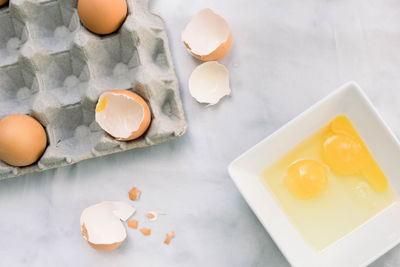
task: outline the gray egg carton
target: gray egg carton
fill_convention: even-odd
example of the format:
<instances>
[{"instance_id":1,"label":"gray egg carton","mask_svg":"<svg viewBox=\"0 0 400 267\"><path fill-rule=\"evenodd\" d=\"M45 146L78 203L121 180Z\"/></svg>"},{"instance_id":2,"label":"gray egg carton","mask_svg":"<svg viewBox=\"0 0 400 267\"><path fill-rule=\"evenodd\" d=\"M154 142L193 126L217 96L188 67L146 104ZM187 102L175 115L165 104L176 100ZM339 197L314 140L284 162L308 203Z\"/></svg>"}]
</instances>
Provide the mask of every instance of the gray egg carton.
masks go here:
<instances>
[{"instance_id":1,"label":"gray egg carton","mask_svg":"<svg viewBox=\"0 0 400 267\"><path fill-rule=\"evenodd\" d=\"M114 34L99 36L90 32L81 25L77 11L77 0L11 0L9 4L0 8L0 119L7 115L18 113L29 114L36 118L45 127L48 137L48 145L42 157L33 165L19 168L10 166L0 161L0 179L16 176L72 164L86 159L165 142L183 135L187 128L181 101L178 82L169 48L167 33L163 20L148 10L148 0L128 0L128 16L120 29ZM127 142L117 141L104 132L95 121L95 107L100 93L112 89L125 89L133 91L142 96L148 103L152 112L152 121L148 131L139 139Z\"/></svg>"}]
</instances>

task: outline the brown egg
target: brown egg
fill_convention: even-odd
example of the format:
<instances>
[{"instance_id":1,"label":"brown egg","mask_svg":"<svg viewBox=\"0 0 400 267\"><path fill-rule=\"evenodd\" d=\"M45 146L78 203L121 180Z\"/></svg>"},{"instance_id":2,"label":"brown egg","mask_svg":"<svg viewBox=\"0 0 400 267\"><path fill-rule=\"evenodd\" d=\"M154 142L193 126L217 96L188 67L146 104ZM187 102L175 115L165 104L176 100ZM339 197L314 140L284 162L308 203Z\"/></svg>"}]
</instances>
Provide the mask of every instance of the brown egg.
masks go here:
<instances>
[{"instance_id":1,"label":"brown egg","mask_svg":"<svg viewBox=\"0 0 400 267\"><path fill-rule=\"evenodd\" d=\"M8 0L0 0L0 6L2 6L6 4L7 2L8 4Z\"/></svg>"},{"instance_id":2,"label":"brown egg","mask_svg":"<svg viewBox=\"0 0 400 267\"><path fill-rule=\"evenodd\" d=\"M109 34L117 30L121 25L124 21L127 15L127 5L126 0L78 0L78 13L81 21L84 26L90 31L97 34Z\"/></svg>"},{"instance_id":3,"label":"brown egg","mask_svg":"<svg viewBox=\"0 0 400 267\"><path fill-rule=\"evenodd\" d=\"M36 162L43 153L46 147L47 139L45 131L42 125L32 117L22 114L15 114L5 117L0 120L0 160L1 160L10 165L17 166L26 166Z\"/></svg>"}]
</instances>

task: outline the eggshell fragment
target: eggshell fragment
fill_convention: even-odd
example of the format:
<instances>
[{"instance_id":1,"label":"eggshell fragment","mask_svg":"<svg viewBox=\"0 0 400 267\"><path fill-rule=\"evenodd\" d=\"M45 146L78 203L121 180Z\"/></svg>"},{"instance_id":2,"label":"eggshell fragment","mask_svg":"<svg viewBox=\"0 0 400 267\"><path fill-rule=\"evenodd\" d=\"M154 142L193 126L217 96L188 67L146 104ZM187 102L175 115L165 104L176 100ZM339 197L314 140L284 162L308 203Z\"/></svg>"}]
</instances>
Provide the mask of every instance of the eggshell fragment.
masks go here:
<instances>
[{"instance_id":1,"label":"eggshell fragment","mask_svg":"<svg viewBox=\"0 0 400 267\"><path fill-rule=\"evenodd\" d=\"M182 40L190 53L199 60L206 61L213 61L221 59L228 54L232 45L232 33L230 28L224 18L215 13L210 9L207 8L200 11L188 24L182 33Z\"/></svg>"},{"instance_id":2,"label":"eggshell fragment","mask_svg":"<svg viewBox=\"0 0 400 267\"><path fill-rule=\"evenodd\" d=\"M80 220L81 228L83 236L92 247L98 250L107 252L116 249L126 239L126 230L121 220L125 221L128 218L135 212L135 209L129 205L123 202L118 202L105 201L91 206L83 210Z\"/></svg>"},{"instance_id":3,"label":"eggshell fragment","mask_svg":"<svg viewBox=\"0 0 400 267\"><path fill-rule=\"evenodd\" d=\"M115 204L116 209L113 210L114 215L121 219L119 220L125 221L131 216L135 213L136 209L131 206L123 202L113 202L114 206Z\"/></svg>"},{"instance_id":4,"label":"eggshell fragment","mask_svg":"<svg viewBox=\"0 0 400 267\"><path fill-rule=\"evenodd\" d=\"M211 61L202 64L195 68L189 79L189 89L190 93L198 102L202 103L206 103L212 105L218 103L221 98L231 93L231 90L229 86L229 74L227 69L221 64L215 61Z\"/></svg>"},{"instance_id":5,"label":"eggshell fragment","mask_svg":"<svg viewBox=\"0 0 400 267\"><path fill-rule=\"evenodd\" d=\"M151 112L146 102L138 95L132 92L125 90L111 90L102 94L99 99L96 109L96 113L95 117L97 122L103 130L118 140L123 141L127 141L135 139L143 135L150 125L151 117Z\"/></svg>"},{"instance_id":6,"label":"eggshell fragment","mask_svg":"<svg viewBox=\"0 0 400 267\"><path fill-rule=\"evenodd\" d=\"M151 229L147 228L141 228L140 230L144 236L148 236L151 235Z\"/></svg>"},{"instance_id":7,"label":"eggshell fragment","mask_svg":"<svg viewBox=\"0 0 400 267\"><path fill-rule=\"evenodd\" d=\"M147 212L146 215L149 219L150 221L154 221L158 219L158 214L155 212Z\"/></svg>"},{"instance_id":8,"label":"eggshell fragment","mask_svg":"<svg viewBox=\"0 0 400 267\"><path fill-rule=\"evenodd\" d=\"M109 34L117 30L121 25L124 21L127 15L127 5L126 0L79 0L77 10L78 8L78 14L83 25L90 31L99 34Z\"/></svg>"},{"instance_id":9,"label":"eggshell fragment","mask_svg":"<svg viewBox=\"0 0 400 267\"><path fill-rule=\"evenodd\" d=\"M129 192L129 196L130 200L134 201L138 199L140 197L141 193L142 192L135 187L133 187Z\"/></svg>"},{"instance_id":10,"label":"eggshell fragment","mask_svg":"<svg viewBox=\"0 0 400 267\"><path fill-rule=\"evenodd\" d=\"M164 242L165 244L169 245L170 242L173 237L174 239L175 233L173 231L172 232L168 232L166 235L166 238Z\"/></svg>"},{"instance_id":11,"label":"eggshell fragment","mask_svg":"<svg viewBox=\"0 0 400 267\"><path fill-rule=\"evenodd\" d=\"M158 219L158 215L166 215L166 212L165 212L161 210L157 210L153 211L150 211L146 213L146 215L150 221L154 221Z\"/></svg>"},{"instance_id":12,"label":"eggshell fragment","mask_svg":"<svg viewBox=\"0 0 400 267\"><path fill-rule=\"evenodd\" d=\"M138 227L139 223L138 221L134 219L135 220L129 220L128 223L128 227L135 229L139 228Z\"/></svg>"}]
</instances>

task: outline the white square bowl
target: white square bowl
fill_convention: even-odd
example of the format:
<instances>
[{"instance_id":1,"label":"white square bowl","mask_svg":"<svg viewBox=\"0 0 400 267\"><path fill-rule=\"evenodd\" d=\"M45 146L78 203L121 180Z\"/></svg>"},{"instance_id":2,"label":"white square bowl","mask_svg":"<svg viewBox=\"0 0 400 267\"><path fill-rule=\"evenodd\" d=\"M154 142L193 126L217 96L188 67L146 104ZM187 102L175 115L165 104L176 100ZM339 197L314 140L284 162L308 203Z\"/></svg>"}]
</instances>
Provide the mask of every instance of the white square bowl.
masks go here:
<instances>
[{"instance_id":1,"label":"white square bowl","mask_svg":"<svg viewBox=\"0 0 400 267\"><path fill-rule=\"evenodd\" d=\"M299 143L328 123L337 115L344 114L350 119L372 154L386 175L390 184L398 196L400 191L400 144L359 86L353 82L349 82L330 95L321 100L271 135L266 138L232 162L229 167L229 172L234 182L243 196L291 265L302 267L318 267L339 266L343 267L364 266L370 263L400 242L400 201L398 200L394 203L345 236L321 251L317 251L310 247L307 242L293 224L261 180L261 174L264 169L280 158Z\"/></svg>"}]
</instances>

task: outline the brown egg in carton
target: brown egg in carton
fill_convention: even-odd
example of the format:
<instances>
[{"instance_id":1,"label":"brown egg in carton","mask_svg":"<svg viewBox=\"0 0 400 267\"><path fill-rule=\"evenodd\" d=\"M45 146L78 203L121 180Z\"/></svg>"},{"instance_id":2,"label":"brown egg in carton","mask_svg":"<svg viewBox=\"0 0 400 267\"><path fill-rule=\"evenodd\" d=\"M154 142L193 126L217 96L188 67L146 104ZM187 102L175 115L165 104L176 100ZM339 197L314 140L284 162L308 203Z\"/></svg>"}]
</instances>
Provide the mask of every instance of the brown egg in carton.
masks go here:
<instances>
[{"instance_id":1,"label":"brown egg in carton","mask_svg":"<svg viewBox=\"0 0 400 267\"><path fill-rule=\"evenodd\" d=\"M80 22L77 11L77 0L10 0L9 4L0 8L0 119L8 115L17 113L28 114L37 119L45 128L48 138L48 145L42 157L35 164L25 167L14 167L0 161L0 179L72 164L86 159L165 142L183 135L186 129L186 123L181 102L178 82L169 48L167 33L163 20L149 11L147 0L128 0L128 15L120 29L116 32L108 35L100 36L88 31ZM95 121L95 107L101 93L112 89L123 89L135 92L145 99L151 109L152 121L148 131L138 139L126 142L118 141L103 131Z\"/></svg>"}]
</instances>

